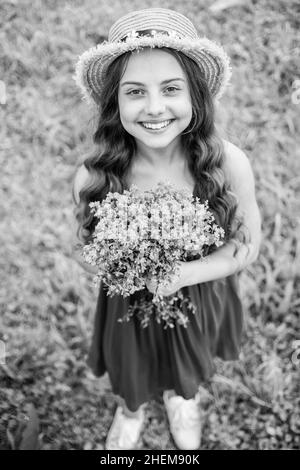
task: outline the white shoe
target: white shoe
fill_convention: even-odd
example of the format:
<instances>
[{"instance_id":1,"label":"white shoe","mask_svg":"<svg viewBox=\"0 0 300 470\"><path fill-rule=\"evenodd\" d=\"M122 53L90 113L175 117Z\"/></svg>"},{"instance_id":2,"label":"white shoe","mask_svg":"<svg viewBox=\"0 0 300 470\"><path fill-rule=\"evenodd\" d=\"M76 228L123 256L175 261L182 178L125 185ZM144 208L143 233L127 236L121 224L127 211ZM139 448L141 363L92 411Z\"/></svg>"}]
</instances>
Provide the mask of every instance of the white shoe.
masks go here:
<instances>
[{"instance_id":1,"label":"white shoe","mask_svg":"<svg viewBox=\"0 0 300 470\"><path fill-rule=\"evenodd\" d=\"M195 450L200 447L201 439L201 413L199 404L200 402L200 396L198 392L194 399L185 400L183 397L177 395L169 397L168 391L163 391L163 399L166 409L170 426L170 431L178 448L184 450Z\"/></svg>"},{"instance_id":2,"label":"white shoe","mask_svg":"<svg viewBox=\"0 0 300 470\"><path fill-rule=\"evenodd\" d=\"M117 406L114 418L106 440L105 447L108 450L130 450L135 448L139 439L144 421L145 414L143 407L138 417L128 417L124 414L122 406Z\"/></svg>"}]
</instances>

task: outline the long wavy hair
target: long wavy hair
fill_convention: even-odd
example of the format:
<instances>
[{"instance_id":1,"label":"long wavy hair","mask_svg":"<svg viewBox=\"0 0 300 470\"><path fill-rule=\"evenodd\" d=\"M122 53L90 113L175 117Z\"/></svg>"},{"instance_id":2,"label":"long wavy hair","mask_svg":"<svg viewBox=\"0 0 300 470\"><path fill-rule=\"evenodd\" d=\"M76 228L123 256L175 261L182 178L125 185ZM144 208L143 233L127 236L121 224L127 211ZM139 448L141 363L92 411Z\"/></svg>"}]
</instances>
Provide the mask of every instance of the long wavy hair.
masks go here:
<instances>
[{"instance_id":1,"label":"long wavy hair","mask_svg":"<svg viewBox=\"0 0 300 470\"><path fill-rule=\"evenodd\" d=\"M199 197L201 201L208 199L210 208L218 225L222 226L225 232L225 242L232 240L246 241L245 227L241 218L237 213L237 199L225 177L224 169L225 155L223 143L217 132L215 124L215 113L213 100L206 83L196 63L181 52L168 48L161 48L175 57L185 73L188 80L193 110L193 117L188 127L181 135L182 143L188 162L188 167L195 180L195 195ZM98 102L98 109L97 128L93 136L95 146L91 152L82 162L89 173L89 179L79 193L80 200L73 212L78 223L77 238L86 245L90 242L97 222L95 216L90 212L89 203L93 201L102 201L110 191L122 193L124 189L128 189L126 183L126 175L136 151L135 139L124 129L120 120L118 102L118 89L120 81L125 71L131 51L120 56L111 63L108 69L102 93ZM215 247L210 246L206 253L213 252ZM237 245L234 254L235 255L237 251Z\"/></svg>"}]
</instances>

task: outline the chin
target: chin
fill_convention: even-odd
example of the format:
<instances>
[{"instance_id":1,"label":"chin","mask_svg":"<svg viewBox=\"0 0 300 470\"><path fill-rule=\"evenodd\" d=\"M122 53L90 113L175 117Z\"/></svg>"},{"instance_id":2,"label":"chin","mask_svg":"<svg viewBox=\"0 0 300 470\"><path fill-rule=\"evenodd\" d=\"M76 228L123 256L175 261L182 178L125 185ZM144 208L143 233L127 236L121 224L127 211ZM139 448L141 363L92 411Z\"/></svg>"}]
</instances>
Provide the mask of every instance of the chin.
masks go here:
<instances>
[{"instance_id":1,"label":"chin","mask_svg":"<svg viewBox=\"0 0 300 470\"><path fill-rule=\"evenodd\" d=\"M177 135L173 137L169 137L169 135L167 138L162 136L154 138L151 138L151 135L149 139L142 138L138 138L138 140L147 146L154 149L155 148L159 149L160 148L165 148L178 137Z\"/></svg>"}]
</instances>

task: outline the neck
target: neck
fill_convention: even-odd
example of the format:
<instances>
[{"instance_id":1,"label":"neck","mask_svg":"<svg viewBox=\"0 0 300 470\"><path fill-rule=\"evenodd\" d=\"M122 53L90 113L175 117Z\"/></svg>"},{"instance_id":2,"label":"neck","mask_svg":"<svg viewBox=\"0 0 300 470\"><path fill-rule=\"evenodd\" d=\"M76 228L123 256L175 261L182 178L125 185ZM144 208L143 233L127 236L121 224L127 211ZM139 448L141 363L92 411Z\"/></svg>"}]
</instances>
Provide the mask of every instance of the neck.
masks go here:
<instances>
[{"instance_id":1,"label":"neck","mask_svg":"<svg viewBox=\"0 0 300 470\"><path fill-rule=\"evenodd\" d=\"M144 146L142 147L137 144L136 160L147 164L153 166L163 168L167 167L171 165L181 163L185 160L184 151L181 145L180 146L177 142L172 145L172 144L165 148L160 148L154 149Z\"/></svg>"}]
</instances>

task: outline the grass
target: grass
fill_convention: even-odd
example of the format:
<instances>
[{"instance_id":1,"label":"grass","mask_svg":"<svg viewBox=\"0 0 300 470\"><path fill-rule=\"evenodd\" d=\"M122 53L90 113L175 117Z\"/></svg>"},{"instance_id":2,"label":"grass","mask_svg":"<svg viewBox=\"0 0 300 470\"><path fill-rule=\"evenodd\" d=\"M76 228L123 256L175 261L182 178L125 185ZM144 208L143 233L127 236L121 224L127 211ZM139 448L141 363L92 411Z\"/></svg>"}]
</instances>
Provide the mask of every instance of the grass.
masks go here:
<instances>
[{"instance_id":1,"label":"grass","mask_svg":"<svg viewBox=\"0 0 300 470\"><path fill-rule=\"evenodd\" d=\"M97 293L92 283L92 277L77 264L72 255L75 229L71 188L75 166L92 144L92 121L89 110L81 100L72 78L74 63L82 52L106 37L110 23L130 10L153 6L171 7L193 19L200 32L222 43L232 59L233 71L232 83L219 111L219 124L228 139L243 149L249 157L255 174L257 197L263 220L263 240L259 259L244 272L241 279L241 289L246 312L246 325L240 361L223 363L216 358L217 373L201 392L204 418L203 449L299 449L300 421L299 364L300 360L299 285L299 105L294 81L300 78L295 62L300 54L295 32L299 26L299 6L296 1L249 0L237 2L229 8L209 10L216 1L192 0L183 5L181 1L103 1L12 0L1 2L0 13L2 56L2 80L6 87L6 101L1 100L1 206L0 259L1 266L0 299L0 346L5 348L5 360L0 359L0 449L38 448L43 449L103 449L116 404L107 376L100 380L93 377L85 362L90 340ZM142 449L174 449L162 402L149 402L145 428L140 445Z\"/></svg>"}]
</instances>

